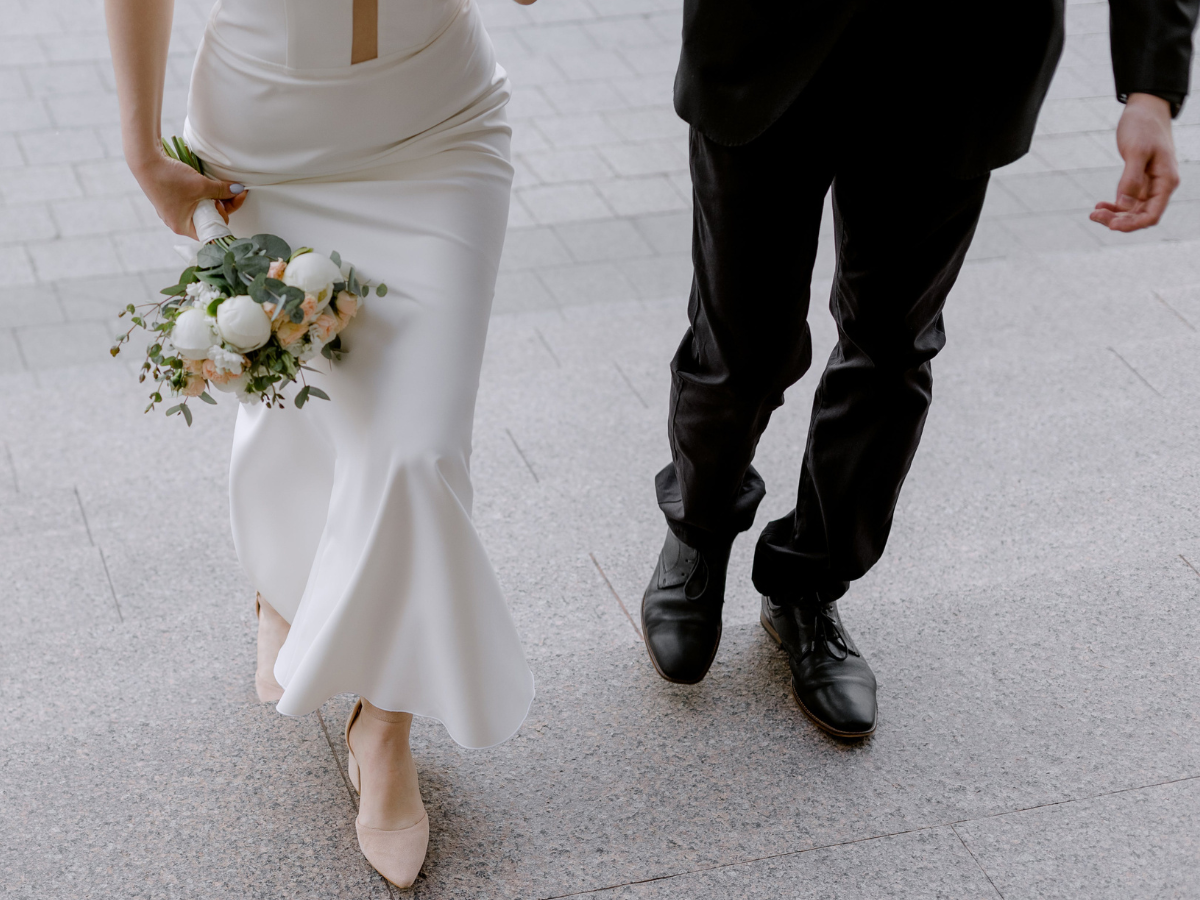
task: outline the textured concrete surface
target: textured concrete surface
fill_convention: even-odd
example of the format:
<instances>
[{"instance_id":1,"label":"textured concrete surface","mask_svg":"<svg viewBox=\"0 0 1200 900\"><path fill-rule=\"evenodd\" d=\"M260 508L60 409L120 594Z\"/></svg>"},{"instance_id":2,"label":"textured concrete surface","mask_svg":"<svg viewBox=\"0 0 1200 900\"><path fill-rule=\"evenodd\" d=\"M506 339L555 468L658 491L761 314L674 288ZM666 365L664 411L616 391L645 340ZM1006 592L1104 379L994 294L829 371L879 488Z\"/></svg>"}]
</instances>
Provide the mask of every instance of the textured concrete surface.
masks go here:
<instances>
[{"instance_id":1,"label":"textured concrete surface","mask_svg":"<svg viewBox=\"0 0 1200 900\"><path fill-rule=\"evenodd\" d=\"M542 0L534 6L479 0L512 81L516 189L479 401L475 445L476 515L538 678L538 700L517 738L489 752L461 751L434 722L417 723L413 742L434 836L417 897L761 897L1197 898L1200 632L1200 104L1188 104L1174 128L1185 180L1163 225L1142 235L1114 236L1086 222L1086 210L1113 191L1118 174L1105 3L1070 3L1067 46L1030 155L995 175L976 243L947 311L948 347L935 364L935 402L884 560L846 596L842 615L880 677L880 732L860 745L839 745L813 730L789 698L785 660L761 632L749 574L754 531L734 545L723 644L708 681L689 689L656 678L639 639L638 603L664 531L650 481L666 458L667 363L685 327L690 221L685 129L669 108L680 16L679 0ZM339 697L304 719L283 719L253 698L253 597L229 541L225 474L234 407L203 408L194 428L144 415L133 359L107 357L117 308L152 294L178 263L173 244L123 166L99 0L0 0L0 364L0 884L6 896L44 898L396 897L358 855L340 732L353 698ZM832 267L827 216L810 317L818 365L789 392L755 459L769 486L758 525L790 508L814 385L835 335L825 304ZM179 0L176 9L163 130L178 132L208 0Z\"/></svg>"}]
</instances>

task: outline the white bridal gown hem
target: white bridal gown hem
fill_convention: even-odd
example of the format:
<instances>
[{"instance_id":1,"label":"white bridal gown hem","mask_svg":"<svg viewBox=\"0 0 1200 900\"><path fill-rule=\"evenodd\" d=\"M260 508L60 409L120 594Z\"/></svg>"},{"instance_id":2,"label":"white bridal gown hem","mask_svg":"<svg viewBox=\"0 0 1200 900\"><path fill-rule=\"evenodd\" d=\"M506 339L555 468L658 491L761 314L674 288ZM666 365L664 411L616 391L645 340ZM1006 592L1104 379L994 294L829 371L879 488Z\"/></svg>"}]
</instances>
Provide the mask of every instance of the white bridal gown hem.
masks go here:
<instances>
[{"instance_id":1,"label":"white bridal gown hem","mask_svg":"<svg viewBox=\"0 0 1200 900\"><path fill-rule=\"evenodd\" d=\"M309 377L332 401L312 400L301 410L244 406L239 410L230 469L231 518L237 555L255 588L292 626L274 669L284 693L276 708L287 715L307 714L338 693L354 692L384 709L437 719L464 748L483 748L502 742L519 730L534 698L534 683L499 584L472 521L469 463L475 395L507 217L512 171L504 110L509 91L473 4L452 0L380 0L380 5L427 4L437 9L412 21L433 35L392 35L418 48L358 66L300 70L261 60L234 46L243 34L271 35L245 25L270 6L269 0L222 0L197 57L185 136L215 175L248 184L249 196L230 224L238 235L268 232L326 253L336 249L372 281L388 284L387 296L370 298L343 334L346 358ZM306 117L311 131L301 144L295 117ZM241 23L218 41L210 39L226 21ZM342 0L314 4L304 6L344 12ZM291 35L287 58L305 58ZM359 72L369 83L364 93L354 90Z\"/></svg>"}]
</instances>

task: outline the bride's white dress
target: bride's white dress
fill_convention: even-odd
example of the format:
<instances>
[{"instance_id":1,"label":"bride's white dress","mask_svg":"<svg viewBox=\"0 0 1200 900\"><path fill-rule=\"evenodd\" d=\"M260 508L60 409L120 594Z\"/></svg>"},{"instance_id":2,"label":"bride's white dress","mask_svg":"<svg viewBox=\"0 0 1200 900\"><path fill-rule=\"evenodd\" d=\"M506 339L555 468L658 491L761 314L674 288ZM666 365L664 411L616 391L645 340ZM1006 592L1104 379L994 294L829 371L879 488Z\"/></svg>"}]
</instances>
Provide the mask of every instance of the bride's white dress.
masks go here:
<instances>
[{"instance_id":1,"label":"bride's white dress","mask_svg":"<svg viewBox=\"0 0 1200 900\"><path fill-rule=\"evenodd\" d=\"M509 88L472 0L378 0L378 58L350 65L353 0L221 0L211 17L193 71L185 138L214 175L249 185L248 199L230 223L238 236L269 232L327 253L335 249L390 292L371 298L342 336L348 355L314 380L333 401L312 400L303 410L243 407L238 414L231 465L232 526L238 556L257 590L292 626L274 671L285 691L277 709L286 714L307 714L337 692L358 692L378 707L436 718L464 747L488 747L514 734L532 702L534 684L494 572L471 521L470 447L474 406L496 274L505 232L512 172L505 107Z\"/></svg>"}]
</instances>

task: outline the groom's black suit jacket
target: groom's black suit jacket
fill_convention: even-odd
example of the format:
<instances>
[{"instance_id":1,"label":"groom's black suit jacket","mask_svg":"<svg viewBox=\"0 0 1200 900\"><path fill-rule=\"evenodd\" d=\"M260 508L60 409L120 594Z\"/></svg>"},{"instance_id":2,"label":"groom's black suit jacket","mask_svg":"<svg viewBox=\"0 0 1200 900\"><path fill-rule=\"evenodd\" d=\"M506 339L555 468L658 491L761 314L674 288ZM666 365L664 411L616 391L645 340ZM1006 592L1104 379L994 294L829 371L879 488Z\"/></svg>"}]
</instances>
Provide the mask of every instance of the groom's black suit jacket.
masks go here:
<instances>
[{"instance_id":1,"label":"groom's black suit jacket","mask_svg":"<svg viewBox=\"0 0 1200 900\"><path fill-rule=\"evenodd\" d=\"M979 174L1013 161L1028 150L1037 116L1063 48L1065 0L684 0L683 48L675 85L675 107L680 116L716 143L738 146L757 137L787 109L824 66L824 75L839 82L856 118L864 123L863 140L870 145L873 136L887 143L879 152L924 162L963 177ZM1110 0L1111 45L1117 95L1144 92L1162 96L1178 108L1188 90L1192 32L1200 9L1200 0Z\"/></svg>"}]
</instances>

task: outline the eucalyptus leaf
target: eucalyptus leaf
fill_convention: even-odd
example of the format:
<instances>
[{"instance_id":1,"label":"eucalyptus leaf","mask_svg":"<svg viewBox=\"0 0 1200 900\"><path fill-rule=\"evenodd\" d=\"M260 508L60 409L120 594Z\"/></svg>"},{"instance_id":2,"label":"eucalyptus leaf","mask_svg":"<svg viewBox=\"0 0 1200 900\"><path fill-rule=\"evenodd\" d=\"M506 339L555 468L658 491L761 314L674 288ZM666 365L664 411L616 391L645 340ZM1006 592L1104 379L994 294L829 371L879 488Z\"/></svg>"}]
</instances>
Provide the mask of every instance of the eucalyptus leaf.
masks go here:
<instances>
[{"instance_id":1,"label":"eucalyptus leaf","mask_svg":"<svg viewBox=\"0 0 1200 900\"><path fill-rule=\"evenodd\" d=\"M387 284L381 283L376 287L376 292L377 296L382 297L386 296L388 289Z\"/></svg>"},{"instance_id":2,"label":"eucalyptus leaf","mask_svg":"<svg viewBox=\"0 0 1200 900\"><path fill-rule=\"evenodd\" d=\"M340 254L336 251L332 251L330 254L330 258L333 263L340 268L342 264L342 260Z\"/></svg>"},{"instance_id":3,"label":"eucalyptus leaf","mask_svg":"<svg viewBox=\"0 0 1200 900\"><path fill-rule=\"evenodd\" d=\"M240 283L238 276L236 261L232 252L226 251L223 260L222 270L226 280L230 286L236 285Z\"/></svg>"},{"instance_id":4,"label":"eucalyptus leaf","mask_svg":"<svg viewBox=\"0 0 1200 900\"><path fill-rule=\"evenodd\" d=\"M236 262L241 281L246 284L251 284L260 274L265 276L269 269L270 260L260 255L246 256Z\"/></svg>"},{"instance_id":5,"label":"eucalyptus leaf","mask_svg":"<svg viewBox=\"0 0 1200 900\"><path fill-rule=\"evenodd\" d=\"M230 285L221 274L217 273L203 272L199 274L199 280L215 287L221 292L226 294L230 293Z\"/></svg>"},{"instance_id":6,"label":"eucalyptus leaf","mask_svg":"<svg viewBox=\"0 0 1200 900\"><path fill-rule=\"evenodd\" d=\"M210 243L202 246L198 252L197 257L197 261L199 269L212 269L221 267L224 261L225 251L221 248L214 244Z\"/></svg>"},{"instance_id":7,"label":"eucalyptus leaf","mask_svg":"<svg viewBox=\"0 0 1200 900\"><path fill-rule=\"evenodd\" d=\"M192 414L186 403L180 405L180 409L189 428L192 424Z\"/></svg>"},{"instance_id":8,"label":"eucalyptus leaf","mask_svg":"<svg viewBox=\"0 0 1200 900\"><path fill-rule=\"evenodd\" d=\"M249 240L269 258L273 260L284 259L289 259L292 252L290 246L281 238L275 235L263 233L255 235Z\"/></svg>"},{"instance_id":9,"label":"eucalyptus leaf","mask_svg":"<svg viewBox=\"0 0 1200 900\"><path fill-rule=\"evenodd\" d=\"M304 293L300 289L286 285L278 279L267 277L265 273L257 276L249 286L248 291L252 299L261 304L268 302L274 303L278 309L277 315L284 312L294 319L294 313L299 311L304 299ZM300 321L304 314L300 311Z\"/></svg>"},{"instance_id":10,"label":"eucalyptus leaf","mask_svg":"<svg viewBox=\"0 0 1200 900\"><path fill-rule=\"evenodd\" d=\"M309 394L312 389L305 385L297 394L294 400L294 404L298 409L303 407L309 396Z\"/></svg>"},{"instance_id":11,"label":"eucalyptus leaf","mask_svg":"<svg viewBox=\"0 0 1200 900\"><path fill-rule=\"evenodd\" d=\"M201 393L200 398L203 401L211 405L217 405L217 401L209 395L207 391Z\"/></svg>"},{"instance_id":12,"label":"eucalyptus leaf","mask_svg":"<svg viewBox=\"0 0 1200 900\"><path fill-rule=\"evenodd\" d=\"M305 389L309 395L326 400L330 400L328 395L320 389L312 386L307 386Z\"/></svg>"}]
</instances>

